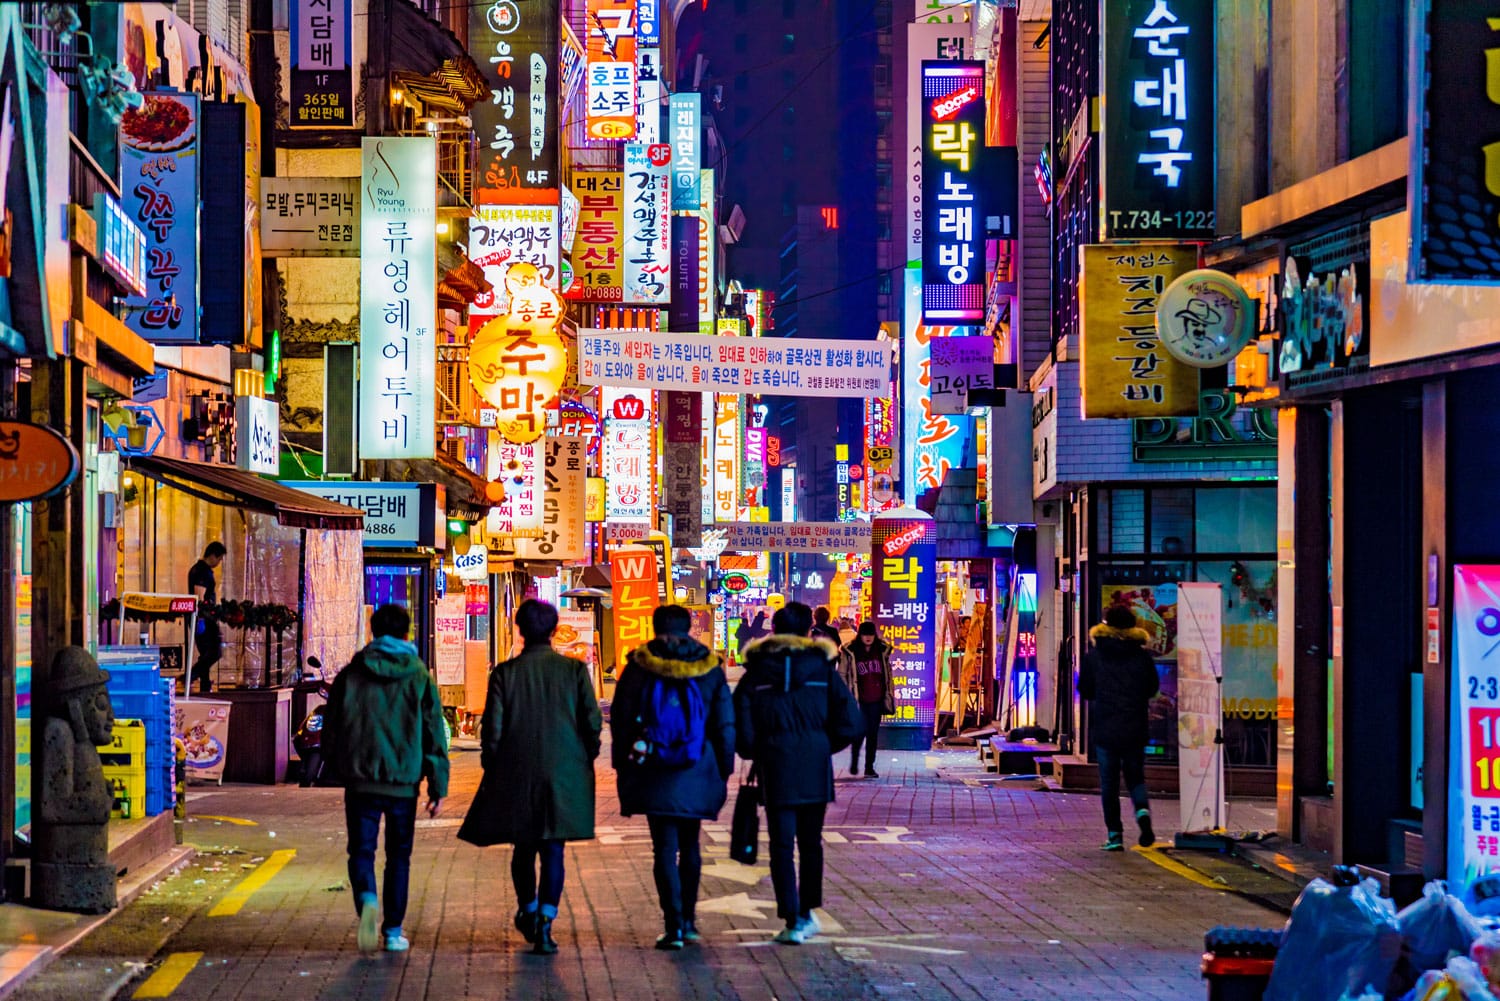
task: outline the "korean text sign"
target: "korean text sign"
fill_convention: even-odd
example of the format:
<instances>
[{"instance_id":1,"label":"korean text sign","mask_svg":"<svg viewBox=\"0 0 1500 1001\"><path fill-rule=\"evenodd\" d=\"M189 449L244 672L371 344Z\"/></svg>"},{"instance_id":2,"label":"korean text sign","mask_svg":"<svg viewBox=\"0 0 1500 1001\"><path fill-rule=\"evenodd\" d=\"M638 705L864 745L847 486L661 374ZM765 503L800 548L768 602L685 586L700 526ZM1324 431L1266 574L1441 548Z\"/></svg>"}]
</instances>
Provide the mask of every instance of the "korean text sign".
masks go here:
<instances>
[{"instance_id":1,"label":"korean text sign","mask_svg":"<svg viewBox=\"0 0 1500 1001\"><path fill-rule=\"evenodd\" d=\"M644 548L621 548L611 554L613 613L616 663L621 665L629 651L653 638L652 614L659 603L657 579L656 554L652 550Z\"/></svg>"},{"instance_id":2,"label":"korean text sign","mask_svg":"<svg viewBox=\"0 0 1500 1001\"><path fill-rule=\"evenodd\" d=\"M198 219L199 211L198 98L188 95L148 93L142 110L127 112L120 122L121 200L128 215L138 224L146 236L146 294L127 298L127 326L145 340L155 343L197 343L199 331Z\"/></svg>"},{"instance_id":3,"label":"korean text sign","mask_svg":"<svg viewBox=\"0 0 1500 1001\"><path fill-rule=\"evenodd\" d=\"M895 690L895 723L932 728L935 719L936 609L936 523L929 517L902 517L885 514L874 518L871 537L872 585L871 597L873 617L884 641L892 648L892 679Z\"/></svg>"},{"instance_id":4,"label":"korean text sign","mask_svg":"<svg viewBox=\"0 0 1500 1001\"><path fill-rule=\"evenodd\" d=\"M1103 225L1105 239L1212 238L1215 234L1216 131L1215 68L1216 0L1118 0L1105 5L1102 41L1104 111L1103 132Z\"/></svg>"},{"instance_id":5,"label":"korean text sign","mask_svg":"<svg viewBox=\"0 0 1500 1001\"><path fill-rule=\"evenodd\" d=\"M513 538L541 535L543 519L543 446L540 442L521 444L506 441L496 432L490 432L486 471L488 480L501 482L506 490L503 502L490 506L486 519L486 532L495 536Z\"/></svg>"},{"instance_id":6,"label":"korean text sign","mask_svg":"<svg viewBox=\"0 0 1500 1001\"><path fill-rule=\"evenodd\" d=\"M623 220L624 206L622 173L617 170L577 170L573 178L573 189L579 200L579 223L572 250L575 279L565 298L595 302L620 302L623 295Z\"/></svg>"},{"instance_id":7,"label":"korean text sign","mask_svg":"<svg viewBox=\"0 0 1500 1001\"><path fill-rule=\"evenodd\" d=\"M721 523L715 526L725 533L727 551L736 552L868 553L871 549L872 523L861 521L837 522L808 522L782 521L778 522L737 522Z\"/></svg>"},{"instance_id":8,"label":"korean text sign","mask_svg":"<svg viewBox=\"0 0 1500 1001\"><path fill-rule=\"evenodd\" d=\"M1495 6L1475 0L1428 0L1414 7L1425 22L1419 24L1416 62L1407 79L1414 92L1409 119L1411 167L1408 195L1412 224L1411 282L1500 282L1500 265L1479 250L1500 244L1500 222L1493 205L1500 196L1500 61L1496 60ZM1476 196L1489 205L1479 210L1471 204Z\"/></svg>"},{"instance_id":9,"label":"korean text sign","mask_svg":"<svg viewBox=\"0 0 1500 1001\"><path fill-rule=\"evenodd\" d=\"M302 177L264 177L261 182L260 232L262 251L267 256L358 256L361 232L360 215L359 177Z\"/></svg>"},{"instance_id":10,"label":"korean text sign","mask_svg":"<svg viewBox=\"0 0 1500 1001\"><path fill-rule=\"evenodd\" d=\"M922 315L924 322L968 324L982 322L985 310L985 222L981 183L985 144L985 83L983 62L928 60L922 66L923 165L922 170Z\"/></svg>"},{"instance_id":11,"label":"korean text sign","mask_svg":"<svg viewBox=\"0 0 1500 1001\"><path fill-rule=\"evenodd\" d=\"M665 415L663 441L663 508L672 515L672 544L680 548L697 547L702 537L703 489L701 477L704 395L696 393L669 392L664 395Z\"/></svg>"},{"instance_id":12,"label":"korean text sign","mask_svg":"<svg viewBox=\"0 0 1500 1001\"><path fill-rule=\"evenodd\" d=\"M545 192L559 187L559 127L555 118L559 104L560 5L556 0L532 0L519 4L505 0L474 1L469 8L470 49L488 92L470 111L479 152L474 186L495 196L502 192L513 196L520 190Z\"/></svg>"},{"instance_id":13,"label":"korean text sign","mask_svg":"<svg viewBox=\"0 0 1500 1001\"><path fill-rule=\"evenodd\" d=\"M288 125L293 128L351 127L355 125L352 79L351 38L352 0L291 0L289 15L293 61L290 80L291 96Z\"/></svg>"},{"instance_id":14,"label":"korean text sign","mask_svg":"<svg viewBox=\"0 0 1500 1001\"><path fill-rule=\"evenodd\" d=\"M930 390L933 414L961 414L967 411L970 391L994 389L994 339L986 335L936 338L930 342Z\"/></svg>"},{"instance_id":15,"label":"korean text sign","mask_svg":"<svg viewBox=\"0 0 1500 1001\"><path fill-rule=\"evenodd\" d=\"M919 270L909 267L903 273L905 305L902 348L906 362L902 372L903 444L903 490L907 504L912 505L922 491L941 487L948 471L960 467L975 429L975 419L963 415L945 416L933 412L930 385L931 341L953 335L963 328L927 325L921 319L922 289Z\"/></svg>"},{"instance_id":16,"label":"korean text sign","mask_svg":"<svg viewBox=\"0 0 1500 1001\"><path fill-rule=\"evenodd\" d=\"M629 386L649 389L796 396L863 398L888 395L890 387L890 347L883 342L806 339L785 340L644 331L581 329L578 337L580 382L585 385Z\"/></svg>"},{"instance_id":17,"label":"korean text sign","mask_svg":"<svg viewBox=\"0 0 1500 1001\"><path fill-rule=\"evenodd\" d=\"M436 364L435 315L436 143L431 138L365 138L363 142L361 290L360 411L359 455L361 459L431 458L434 454Z\"/></svg>"},{"instance_id":18,"label":"korean text sign","mask_svg":"<svg viewBox=\"0 0 1500 1001\"><path fill-rule=\"evenodd\" d=\"M630 142L624 149L623 196L623 301L627 303L664 306L670 304L672 259L668 167L671 147L661 144L650 146Z\"/></svg>"},{"instance_id":19,"label":"korean text sign","mask_svg":"<svg viewBox=\"0 0 1500 1001\"><path fill-rule=\"evenodd\" d=\"M1500 868L1500 648L1500 565L1455 565L1454 572L1452 643L1454 654L1452 685L1454 708L1449 774L1449 826L1448 866L1451 885L1463 886L1479 875Z\"/></svg>"},{"instance_id":20,"label":"korean text sign","mask_svg":"<svg viewBox=\"0 0 1500 1001\"><path fill-rule=\"evenodd\" d=\"M1080 301L1082 409L1084 418L1138 418L1197 415L1198 409L1198 371L1176 360L1160 345L1154 314L1162 293L1174 279L1197 266L1197 250L1194 246L1170 244L1144 245L1086 245L1080 248Z\"/></svg>"},{"instance_id":21,"label":"korean text sign","mask_svg":"<svg viewBox=\"0 0 1500 1001\"><path fill-rule=\"evenodd\" d=\"M545 454L542 530L539 537L518 539L517 555L524 559L571 561L584 559L587 555L585 511L587 441L581 436L547 436L543 447Z\"/></svg>"},{"instance_id":22,"label":"korean text sign","mask_svg":"<svg viewBox=\"0 0 1500 1001\"><path fill-rule=\"evenodd\" d=\"M549 205L505 205L481 203L476 205L469 229L469 251L472 262L480 266L492 287L490 292L480 294L470 307L470 318L504 315L509 312L510 298L507 288L507 276L514 265L530 266L518 279L527 284L540 284L554 291L558 290L559 270L558 206Z\"/></svg>"},{"instance_id":23,"label":"korean text sign","mask_svg":"<svg viewBox=\"0 0 1500 1001\"><path fill-rule=\"evenodd\" d=\"M674 211L697 212L700 207L700 175L702 160L700 145L701 125L701 95L695 92L671 94L669 98L669 138L672 150L672 185L671 206Z\"/></svg>"},{"instance_id":24,"label":"korean text sign","mask_svg":"<svg viewBox=\"0 0 1500 1001\"><path fill-rule=\"evenodd\" d=\"M653 499L655 423L650 393L631 393L625 390L605 389L602 398L606 419L602 467L607 483L606 516L609 521L636 521L653 522Z\"/></svg>"},{"instance_id":25,"label":"korean text sign","mask_svg":"<svg viewBox=\"0 0 1500 1001\"><path fill-rule=\"evenodd\" d=\"M715 523L732 522L737 518L739 510L738 481L743 452L741 446L741 400L737 395L715 395L713 434L711 445L712 470L711 474L713 507L712 518Z\"/></svg>"},{"instance_id":26,"label":"korean text sign","mask_svg":"<svg viewBox=\"0 0 1500 1001\"><path fill-rule=\"evenodd\" d=\"M718 285L716 269L717 248L715 175L712 170L704 169L699 172L699 190L700 198L697 215L698 233L697 245L699 260L698 273L699 293L698 316L698 333L712 334L715 330Z\"/></svg>"},{"instance_id":27,"label":"korean text sign","mask_svg":"<svg viewBox=\"0 0 1500 1001\"><path fill-rule=\"evenodd\" d=\"M672 285L669 323L672 328L683 330L699 330L699 236L698 219L691 215L674 215L671 220L672 248Z\"/></svg>"},{"instance_id":28,"label":"korean text sign","mask_svg":"<svg viewBox=\"0 0 1500 1001\"><path fill-rule=\"evenodd\" d=\"M637 69L636 0L586 0L587 100L587 131L590 138L608 140L630 140L636 135L636 75Z\"/></svg>"}]
</instances>

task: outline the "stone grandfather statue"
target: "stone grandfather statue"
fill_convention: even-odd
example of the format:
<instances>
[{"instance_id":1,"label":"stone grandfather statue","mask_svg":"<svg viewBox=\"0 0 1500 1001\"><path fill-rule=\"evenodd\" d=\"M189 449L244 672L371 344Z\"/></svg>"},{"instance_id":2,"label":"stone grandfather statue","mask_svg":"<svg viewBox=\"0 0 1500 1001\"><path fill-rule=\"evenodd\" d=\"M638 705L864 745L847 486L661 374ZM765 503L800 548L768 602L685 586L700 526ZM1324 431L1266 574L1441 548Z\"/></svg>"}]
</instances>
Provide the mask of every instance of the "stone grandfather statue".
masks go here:
<instances>
[{"instance_id":1,"label":"stone grandfather statue","mask_svg":"<svg viewBox=\"0 0 1500 1001\"><path fill-rule=\"evenodd\" d=\"M116 874L108 859L108 823L114 796L103 772L98 747L111 744L114 718L107 688L109 676L85 649L71 645L59 651L51 664L48 704L34 751L38 779L34 782L36 815L33 830L32 905L43 908L83 913L104 913L116 907Z\"/></svg>"}]
</instances>

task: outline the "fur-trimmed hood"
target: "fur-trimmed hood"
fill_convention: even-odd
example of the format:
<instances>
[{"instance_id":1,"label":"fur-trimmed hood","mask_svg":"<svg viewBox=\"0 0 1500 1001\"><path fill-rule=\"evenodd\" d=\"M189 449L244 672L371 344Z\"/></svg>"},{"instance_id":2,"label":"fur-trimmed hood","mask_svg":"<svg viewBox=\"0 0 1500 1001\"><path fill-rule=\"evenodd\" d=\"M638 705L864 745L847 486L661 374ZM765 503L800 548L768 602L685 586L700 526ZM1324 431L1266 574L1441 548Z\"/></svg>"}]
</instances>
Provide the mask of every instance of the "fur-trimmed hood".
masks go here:
<instances>
[{"instance_id":1,"label":"fur-trimmed hood","mask_svg":"<svg viewBox=\"0 0 1500 1001\"><path fill-rule=\"evenodd\" d=\"M759 655L763 657L781 657L815 651L822 654L824 660L831 662L838 661L839 647L829 640L824 638L805 637L792 634L771 634L748 643L743 652L746 659Z\"/></svg>"},{"instance_id":2,"label":"fur-trimmed hood","mask_svg":"<svg viewBox=\"0 0 1500 1001\"><path fill-rule=\"evenodd\" d=\"M658 637L631 651L628 657L646 671L668 679L689 679L705 675L721 664L721 657L690 636L669 636Z\"/></svg>"},{"instance_id":3,"label":"fur-trimmed hood","mask_svg":"<svg viewBox=\"0 0 1500 1001\"><path fill-rule=\"evenodd\" d=\"M1119 630L1104 623L1100 623L1092 627L1089 632L1090 639L1097 643L1101 640L1112 640L1122 642L1132 642L1147 646L1150 642L1150 636L1143 628L1135 627L1124 630Z\"/></svg>"}]
</instances>

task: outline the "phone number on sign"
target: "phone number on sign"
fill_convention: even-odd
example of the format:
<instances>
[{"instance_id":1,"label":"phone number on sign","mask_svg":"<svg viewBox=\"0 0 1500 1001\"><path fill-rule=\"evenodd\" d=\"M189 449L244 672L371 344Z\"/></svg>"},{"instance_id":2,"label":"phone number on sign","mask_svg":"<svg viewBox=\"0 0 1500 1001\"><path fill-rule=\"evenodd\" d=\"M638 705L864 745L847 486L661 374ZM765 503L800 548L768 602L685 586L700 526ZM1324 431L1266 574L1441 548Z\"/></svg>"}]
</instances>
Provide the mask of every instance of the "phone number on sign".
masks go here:
<instances>
[{"instance_id":1,"label":"phone number on sign","mask_svg":"<svg viewBox=\"0 0 1500 1001\"><path fill-rule=\"evenodd\" d=\"M1109 214L1111 231L1140 230L1159 230L1167 226L1177 230L1203 231L1211 234L1215 229L1215 212L1211 210L1186 210L1174 212L1163 212L1159 210L1111 210Z\"/></svg>"}]
</instances>

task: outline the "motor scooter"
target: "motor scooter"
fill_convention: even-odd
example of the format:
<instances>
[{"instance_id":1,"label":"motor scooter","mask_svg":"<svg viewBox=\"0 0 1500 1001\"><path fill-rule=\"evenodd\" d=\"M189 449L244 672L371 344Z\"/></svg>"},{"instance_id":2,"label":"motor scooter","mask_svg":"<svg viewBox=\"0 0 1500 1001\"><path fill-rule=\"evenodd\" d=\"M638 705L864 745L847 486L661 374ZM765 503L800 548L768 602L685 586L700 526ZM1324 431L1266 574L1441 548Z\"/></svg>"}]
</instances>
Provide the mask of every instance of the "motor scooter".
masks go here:
<instances>
[{"instance_id":1,"label":"motor scooter","mask_svg":"<svg viewBox=\"0 0 1500 1001\"><path fill-rule=\"evenodd\" d=\"M293 736L293 745L301 761L300 787L306 788L317 785L324 776L326 762L323 755L322 741L325 707L331 689L324 675L321 662L316 656L307 658L306 667L301 671L293 693L294 702L300 702L305 713ZM306 710L307 705L316 699L316 703L310 711Z\"/></svg>"}]
</instances>

